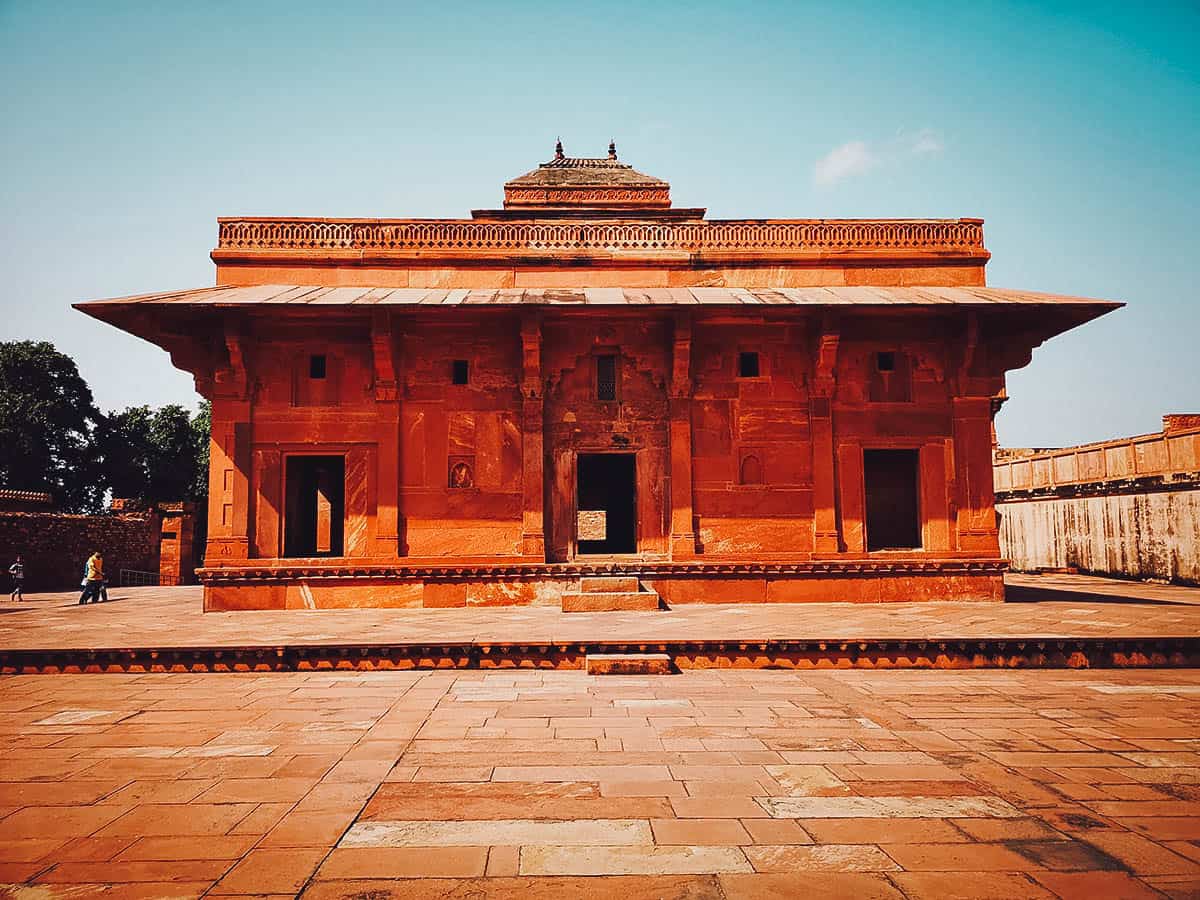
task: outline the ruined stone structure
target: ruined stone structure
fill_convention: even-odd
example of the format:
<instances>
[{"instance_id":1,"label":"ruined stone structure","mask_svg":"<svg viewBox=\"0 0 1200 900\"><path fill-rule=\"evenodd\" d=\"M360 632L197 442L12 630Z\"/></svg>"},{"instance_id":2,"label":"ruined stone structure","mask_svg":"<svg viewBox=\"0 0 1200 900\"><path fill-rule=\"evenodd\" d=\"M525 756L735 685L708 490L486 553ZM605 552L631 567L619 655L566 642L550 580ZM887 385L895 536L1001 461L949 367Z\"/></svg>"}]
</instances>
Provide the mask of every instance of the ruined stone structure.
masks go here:
<instances>
[{"instance_id":1,"label":"ruined stone structure","mask_svg":"<svg viewBox=\"0 0 1200 900\"><path fill-rule=\"evenodd\" d=\"M1200 584L1200 415L1164 415L1162 432L1055 450L997 450L995 460L995 486L1002 552L1017 570L1066 569L1095 574Z\"/></svg>"},{"instance_id":2,"label":"ruined stone structure","mask_svg":"<svg viewBox=\"0 0 1200 900\"><path fill-rule=\"evenodd\" d=\"M195 583L192 541L195 515L192 504L160 504L150 509L140 502L114 498L110 514L82 515L52 512L49 494L31 494L40 500L23 500L34 508L13 508L6 503L0 506L0 552L5 570L18 553L25 563L25 585L27 592L72 590L78 588L87 558L97 549L104 553L108 580L116 586L125 581L171 585ZM0 491L0 501L9 501L5 494L28 495L32 492Z\"/></svg>"},{"instance_id":3,"label":"ruined stone structure","mask_svg":"<svg viewBox=\"0 0 1200 900\"><path fill-rule=\"evenodd\" d=\"M1034 346L1119 304L987 287L981 220L707 220L702 209L672 207L668 183L639 173L616 158L568 159L559 146L553 160L506 184L504 206L462 220L229 218L219 220L216 287L78 304L83 311L163 346L213 403L209 521L204 582L207 609L553 603L580 590L580 576L617 576L670 602L947 599L996 600L1003 591L991 477L991 416L1007 370L1028 364Z\"/></svg>"}]
</instances>

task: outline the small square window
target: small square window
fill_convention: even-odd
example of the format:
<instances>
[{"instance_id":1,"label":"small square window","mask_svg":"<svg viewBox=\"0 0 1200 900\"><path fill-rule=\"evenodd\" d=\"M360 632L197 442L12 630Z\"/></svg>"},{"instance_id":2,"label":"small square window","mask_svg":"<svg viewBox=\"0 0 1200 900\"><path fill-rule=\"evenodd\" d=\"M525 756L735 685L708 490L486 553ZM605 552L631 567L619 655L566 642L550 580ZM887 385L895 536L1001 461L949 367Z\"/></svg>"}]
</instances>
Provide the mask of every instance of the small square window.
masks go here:
<instances>
[{"instance_id":1,"label":"small square window","mask_svg":"<svg viewBox=\"0 0 1200 900\"><path fill-rule=\"evenodd\" d=\"M315 379L325 379L327 371L327 362L326 355L322 354L310 355L310 365L309 370L310 378Z\"/></svg>"},{"instance_id":2,"label":"small square window","mask_svg":"<svg viewBox=\"0 0 1200 900\"><path fill-rule=\"evenodd\" d=\"M452 383L456 385L465 385L469 383L469 363L467 360L457 359L452 361Z\"/></svg>"},{"instance_id":3,"label":"small square window","mask_svg":"<svg viewBox=\"0 0 1200 900\"><path fill-rule=\"evenodd\" d=\"M602 401L616 401L616 382L617 376L616 357L612 355L596 356L596 399Z\"/></svg>"},{"instance_id":4,"label":"small square window","mask_svg":"<svg viewBox=\"0 0 1200 900\"><path fill-rule=\"evenodd\" d=\"M896 367L895 352L881 352L877 353L876 362L878 372L894 372Z\"/></svg>"},{"instance_id":5,"label":"small square window","mask_svg":"<svg viewBox=\"0 0 1200 900\"><path fill-rule=\"evenodd\" d=\"M759 354L756 352L741 352L739 355L739 377L746 378L755 378L760 376L760 365Z\"/></svg>"}]
</instances>

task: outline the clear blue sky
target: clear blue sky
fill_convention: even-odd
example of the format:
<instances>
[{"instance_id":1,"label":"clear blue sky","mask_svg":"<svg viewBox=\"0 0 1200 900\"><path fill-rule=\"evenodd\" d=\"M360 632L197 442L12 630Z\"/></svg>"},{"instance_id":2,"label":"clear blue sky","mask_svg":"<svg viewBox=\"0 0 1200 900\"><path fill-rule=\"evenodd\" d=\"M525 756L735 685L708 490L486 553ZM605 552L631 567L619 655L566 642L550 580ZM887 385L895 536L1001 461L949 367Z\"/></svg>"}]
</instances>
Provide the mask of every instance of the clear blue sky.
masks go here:
<instances>
[{"instance_id":1,"label":"clear blue sky","mask_svg":"<svg viewBox=\"0 0 1200 900\"><path fill-rule=\"evenodd\" d=\"M102 408L195 401L189 377L173 369L165 353L69 309L71 301L212 284L217 215L459 216L474 207L499 205L502 182L546 159L559 133L570 155L601 155L613 135L623 158L671 183L676 204L708 207L710 217L979 216L986 218L989 284L1125 300L1129 307L1048 343L1009 382L1010 401L997 421L1003 444L1051 446L1157 430L1162 412L1200 412L1200 314L1194 270L1200 256L1200 15L1197 4L1053 3L565 3L53 3L0 1L0 229L0 266L4 279L0 339L48 339L77 359Z\"/></svg>"}]
</instances>

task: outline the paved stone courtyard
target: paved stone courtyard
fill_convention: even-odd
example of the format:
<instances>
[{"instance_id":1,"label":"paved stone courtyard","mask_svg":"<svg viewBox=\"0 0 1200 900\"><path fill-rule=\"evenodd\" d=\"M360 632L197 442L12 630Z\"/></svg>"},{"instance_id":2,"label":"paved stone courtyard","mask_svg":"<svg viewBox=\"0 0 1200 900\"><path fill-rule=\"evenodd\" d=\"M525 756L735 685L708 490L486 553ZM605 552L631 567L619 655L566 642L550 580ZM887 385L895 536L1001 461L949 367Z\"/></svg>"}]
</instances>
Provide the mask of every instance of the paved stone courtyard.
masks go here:
<instances>
[{"instance_id":1,"label":"paved stone courtyard","mask_svg":"<svg viewBox=\"0 0 1200 900\"><path fill-rule=\"evenodd\" d=\"M562 613L557 606L441 609L374 609L202 612L200 587L110 588L110 602L80 607L71 593L36 595L23 605L0 602L0 649L213 646L264 646L279 643L319 645L334 642L514 642L608 640L910 639L1040 637L1193 637L1200 634L1200 588L1148 585L1093 578L1012 576L1022 588L1038 588L1039 602L982 603L918 602L882 604L811 603L795 604L681 604L662 612Z\"/></svg>"},{"instance_id":2,"label":"paved stone courtyard","mask_svg":"<svg viewBox=\"0 0 1200 900\"><path fill-rule=\"evenodd\" d=\"M663 677L590 677L578 672L462 672L17 676L0 679L0 895L26 898L256 896L454 898L512 897L735 898L848 897L1192 897L1200 895L1200 675L1194 670L1111 671L805 672L708 670Z\"/></svg>"}]
</instances>

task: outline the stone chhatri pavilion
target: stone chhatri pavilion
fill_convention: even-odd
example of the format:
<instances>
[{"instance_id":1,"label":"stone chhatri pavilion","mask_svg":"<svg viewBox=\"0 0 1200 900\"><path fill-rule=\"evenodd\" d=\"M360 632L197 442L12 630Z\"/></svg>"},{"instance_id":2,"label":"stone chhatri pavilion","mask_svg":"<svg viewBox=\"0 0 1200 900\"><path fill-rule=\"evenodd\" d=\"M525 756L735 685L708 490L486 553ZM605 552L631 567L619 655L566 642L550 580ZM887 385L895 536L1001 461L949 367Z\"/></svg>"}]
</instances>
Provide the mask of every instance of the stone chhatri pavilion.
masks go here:
<instances>
[{"instance_id":1,"label":"stone chhatri pavilion","mask_svg":"<svg viewBox=\"0 0 1200 900\"><path fill-rule=\"evenodd\" d=\"M1008 370L1026 365L1039 343L1119 306L1112 302L986 287L982 220L708 220L703 209L672 208L669 185L616 159L568 159L559 144L554 159L506 184L503 209L474 211L471 219L221 218L216 250L217 286L78 304L78 309L165 348L213 405L208 542L202 577L206 609L553 604L580 591L581 579L611 576L675 602L997 600L1003 595L992 482L992 420Z\"/></svg>"}]
</instances>

